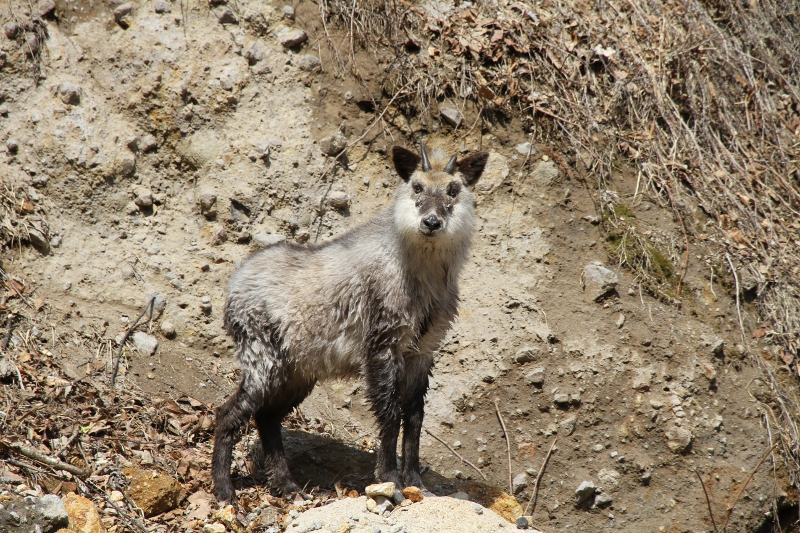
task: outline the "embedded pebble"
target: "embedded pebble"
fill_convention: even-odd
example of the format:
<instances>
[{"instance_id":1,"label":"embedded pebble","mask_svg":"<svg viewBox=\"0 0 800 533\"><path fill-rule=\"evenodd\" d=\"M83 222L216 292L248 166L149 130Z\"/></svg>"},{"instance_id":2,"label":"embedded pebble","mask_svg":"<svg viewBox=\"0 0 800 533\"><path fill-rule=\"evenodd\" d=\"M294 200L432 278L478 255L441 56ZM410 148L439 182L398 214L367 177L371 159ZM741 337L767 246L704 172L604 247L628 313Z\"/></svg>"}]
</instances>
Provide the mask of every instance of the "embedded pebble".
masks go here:
<instances>
[{"instance_id":1,"label":"embedded pebble","mask_svg":"<svg viewBox=\"0 0 800 533\"><path fill-rule=\"evenodd\" d=\"M154 9L156 13L160 14L167 13L171 13L171 6L167 1L163 0L157 0L154 5Z\"/></svg>"},{"instance_id":2,"label":"embedded pebble","mask_svg":"<svg viewBox=\"0 0 800 533\"><path fill-rule=\"evenodd\" d=\"M444 107L440 109L440 113L443 120L451 126L456 128L462 124L463 118L462 114L456 109L451 107Z\"/></svg>"}]
</instances>

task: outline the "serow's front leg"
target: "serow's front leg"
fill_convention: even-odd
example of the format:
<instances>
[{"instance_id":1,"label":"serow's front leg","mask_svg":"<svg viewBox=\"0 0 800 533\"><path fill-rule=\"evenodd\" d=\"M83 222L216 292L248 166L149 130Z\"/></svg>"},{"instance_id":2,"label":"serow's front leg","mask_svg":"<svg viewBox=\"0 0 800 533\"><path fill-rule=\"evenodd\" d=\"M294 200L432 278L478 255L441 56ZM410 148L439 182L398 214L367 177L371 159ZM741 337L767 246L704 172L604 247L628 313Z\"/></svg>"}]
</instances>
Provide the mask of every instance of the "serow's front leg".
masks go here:
<instances>
[{"instance_id":1,"label":"serow's front leg","mask_svg":"<svg viewBox=\"0 0 800 533\"><path fill-rule=\"evenodd\" d=\"M367 387L367 395L378 423L380 443L375 473L378 482L393 482L397 488L402 488L402 481L398 471L396 458L397 444L401 421L400 392L399 380L403 370L403 361L392 348L386 348L370 354L365 363L365 379Z\"/></svg>"},{"instance_id":2,"label":"serow's front leg","mask_svg":"<svg viewBox=\"0 0 800 533\"><path fill-rule=\"evenodd\" d=\"M405 486L413 486L424 489L420 473L419 448L420 444L420 437L424 416L424 403L429 384L429 376L430 366L417 365L412 373L412 368L407 368L407 374L402 399L403 421L403 461L402 478Z\"/></svg>"}]
</instances>

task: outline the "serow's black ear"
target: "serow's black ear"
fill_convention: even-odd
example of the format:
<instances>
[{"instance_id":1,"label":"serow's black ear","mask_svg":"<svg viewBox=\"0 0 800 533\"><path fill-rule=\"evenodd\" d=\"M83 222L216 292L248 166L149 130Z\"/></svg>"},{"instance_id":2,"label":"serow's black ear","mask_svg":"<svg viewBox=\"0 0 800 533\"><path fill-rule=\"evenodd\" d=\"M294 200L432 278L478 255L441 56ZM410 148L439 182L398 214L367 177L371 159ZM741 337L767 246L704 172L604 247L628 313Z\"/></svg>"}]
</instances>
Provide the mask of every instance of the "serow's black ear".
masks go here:
<instances>
[{"instance_id":1,"label":"serow's black ear","mask_svg":"<svg viewBox=\"0 0 800 533\"><path fill-rule=\"evenodd\" d=\"M458 170L462 175L466 184L471 185L481 176L485 168L489 156L489 152L478 152L457 162L457 166Z\"/></svg>"},{"instance_id":2,"label":"serow's black ear","mask_svg":"<svg viewBox=\"0 0 800 533\"><path fill-rule=\"evenodd\" d=\"M396 171L404 181L408 181L410 177L418 167L420 160L420 156L413 152L405 148L398 146L394 146L392 149L392 158Z\"/></svg>"}]
</instances>

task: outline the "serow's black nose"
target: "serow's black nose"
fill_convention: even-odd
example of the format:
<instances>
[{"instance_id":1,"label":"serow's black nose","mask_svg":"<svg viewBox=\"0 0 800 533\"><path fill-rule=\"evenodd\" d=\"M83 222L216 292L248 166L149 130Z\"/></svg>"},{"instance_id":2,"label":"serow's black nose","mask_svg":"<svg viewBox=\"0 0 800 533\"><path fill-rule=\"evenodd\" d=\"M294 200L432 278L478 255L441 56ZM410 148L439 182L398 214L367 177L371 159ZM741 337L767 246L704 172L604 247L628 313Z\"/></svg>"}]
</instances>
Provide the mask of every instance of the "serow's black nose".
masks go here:
<instances>
[{"instance_id":1,"label":"serow's black nose","mask_svg":"<svg viewBox=\"0 0 800 533\"><path fill-rule=\"evenodd\" d=\"M442 222L437 216L432 214L423 219L424 224L431 232L439 230L442 226Z\"/></svg>"}]
</instances>

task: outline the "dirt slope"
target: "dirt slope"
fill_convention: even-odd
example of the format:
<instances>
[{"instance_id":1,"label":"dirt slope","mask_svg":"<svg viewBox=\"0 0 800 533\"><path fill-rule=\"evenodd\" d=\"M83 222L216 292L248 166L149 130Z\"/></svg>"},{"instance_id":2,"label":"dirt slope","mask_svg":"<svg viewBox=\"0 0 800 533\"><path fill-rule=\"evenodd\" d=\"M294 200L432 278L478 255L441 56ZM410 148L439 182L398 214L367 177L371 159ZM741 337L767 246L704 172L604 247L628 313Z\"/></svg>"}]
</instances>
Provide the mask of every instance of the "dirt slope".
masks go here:
<instances>
[{"instance_id":1,"label":"dirt slope","mask_svg":"<svg viewBox=\"0 0 800 533\"><path fill-rule=\"evenodd\" d=\"M120 25L113 20L118 4L56 1L55 14L45 18L44 54L33 58L8 37L0 41L6 62L0 69L0 171L6 194L34 205L32 212L13 211L16 222L39 234L3 249L2 270L35 290L29 298L43 300L37 312L12 299L1 309L24 315L10 339L10 358L36 346L57 354L63 376L77 378L107 379L118 342L154 291L165 297L166 306L151 330L159 345L152 356L127 348L119 386L138 388L151 397L186 394L217 406L236 386L236 366L221 321L227 281L241 259L275 240L324 241L360 223L390 203L396 181L385 148L432 136L448 141L461 154L484 148L492 153L489 169L477 187L479 220L471 260L463 274L461 315L438 356L425 426L482 469L492 484L508 486L506 443L495 411L497 405L509 429L513 478L521 474L518 498L526 504L535 476L554 437L559 439L541 481L534 517L543 531L596 531L607 526L626 531L700 531L712 529L704 494L695 472L702 474L718 525L768 446L759 374L743 356L731 279L712 273L722 258L709 243L693 243L694 261L684 280L688 296L681 310L642 291L638 279L610 261L596 206L599 193L584 181L587 169L576 161L565 176L557 146L539 145L529 158L514 148L527 139L516 119L488 123L466 135L441 122L432 125L383 123L349 150L346 163L319 177L333 160L323 152L340 129L351 142L360 136L374 113L357 106L359 87L336 78L329 65L312 5L299 4L295 23L283 17L282 4L256 0L220 5L169 3L170 12L156 13L157 2L134 2ZM331 488L336 481L360 490L370 481L375 430L359 383L325 383L304 404L292 422L322 436L289 439L289 454L299 482ZM750 482L730 519L733 531L755 531L798 501L780 461L769 460ZM636 192L636 175L623 169L609 185L632 208L630 213L658 246L670 251L682 237L673 215ZM421 446L429 490L448 494L447 479L480 477L427 434ZM585 266L599 263L613 270L620 279L615 291L598 301L581 280ZM11 0L12 9L0 8L3 25L30 19L22 3ZM302 26L312 37L298 48L286 49L280 40ZM576 507L575 491L584 480L596 484L598 496ZM338 468L341 455L359 451L353 468ZM12 377L2 384L6 399L18 393ZM699 228L709 221L695 208L690 223ZM326 200L332 195L347 201L347 207L335 208ZM251 430L243 441L241 458L256 435ZM26 437L35 444L45 438L32 429ZM218 22L228 8L237 23ZM32 70L38 60L42 74L37 84ZM744 304L745 321L755 329Z\"/></svg>"}]
</instances>

